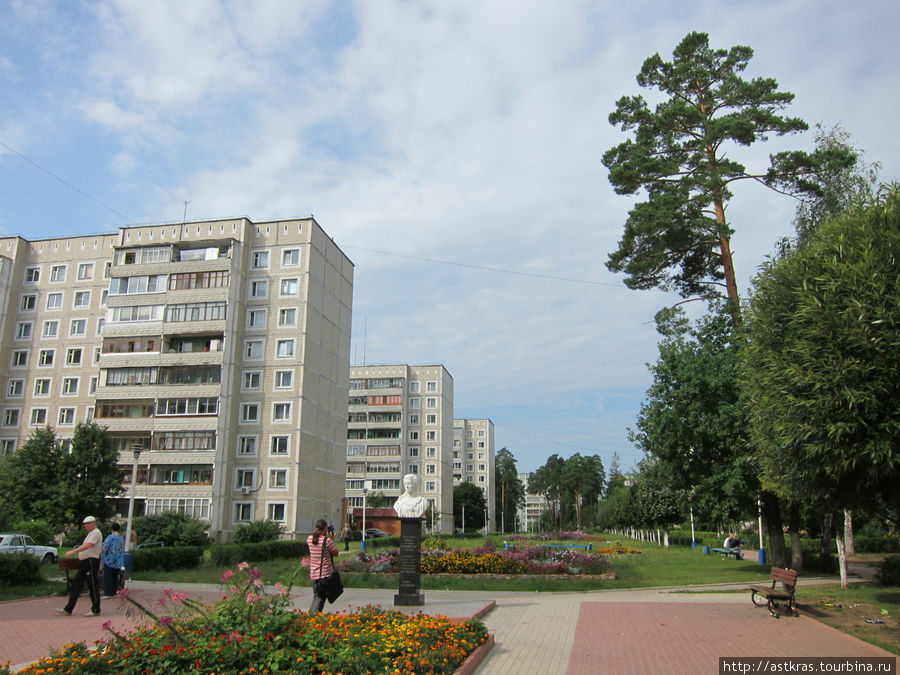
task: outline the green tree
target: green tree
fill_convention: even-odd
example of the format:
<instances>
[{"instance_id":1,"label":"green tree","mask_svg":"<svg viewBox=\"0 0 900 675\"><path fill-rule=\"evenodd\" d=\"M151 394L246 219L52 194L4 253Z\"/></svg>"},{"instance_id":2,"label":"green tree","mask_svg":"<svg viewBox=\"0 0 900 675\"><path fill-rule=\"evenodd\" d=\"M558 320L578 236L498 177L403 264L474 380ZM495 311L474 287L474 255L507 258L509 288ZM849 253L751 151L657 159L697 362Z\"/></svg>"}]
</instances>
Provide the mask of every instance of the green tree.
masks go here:
<instances>
[{"instance_id":1,"label":"green tree","mask_svg":"<svg viewBox=\"0 0 900 675\"><path fill-rule=\"evenodd\" d=\"M5 458L2 472L5 477L3 481L10 496L10 501L18 515L24 520L44 520L57 530L68 523L70 519L66 516L60 482L60 471L65 455L53 431L48 427L41 427L34 430L29 438L11 455Z\"/></svg>"},{"instance_id":2,"label":"green tree","mask_svg":"<svg viewBox=\"0 0 900 675\"><path fill-rule=\"evenodd\" d=\"M472 483L465 481L454 487L453 498L454 526L467 531L479 529L484 526L485 518L486 502L483 491ZM465 511L465 523L463 523L463 511Z\"/></svg>"},{"instance_id":3,"label":"green tree","mask_svg":"<svg viewBox=\"0 0 900 675\"><path fill-rule=\"evenodd\" d=\"M808 125L800 119L780 115L795 95L781 91L773 78L741 78L754 52L748 45L712 50L707 34L695 32L686 36L674 51L671 63L656 54L646 59L636 81L641 87L659 90L664 98L652 111L642 96L623 96L609 117L609 123L634 132L634 137L608 150L602 160L609 169L609 179L618 194L635 194L643 188L648 198L631 209L619 248L608 257L609 270L628 274L625 284L634 289L660 288L677 291L683 298L720 296L719 287L724 285L735 323L739 323L739 296L730 245L732 230L724 215L734 182L751 179L775 190L803 193L817 188L809 176L824 170L851 164L854 158L842 149L818 150L811 154L798 151L775 153L767 171L749 171L733 157L734 146L749 146L774 134L779 136L806 130Z\"/></svg>"},{"instance_id":4,"label":"green tree","mask_svg":"<svg viewBox=\"0 0 900 675\"><path fill-rule=\"evenodd\" d=\"M896 187L870 205L856 207L836 220L821 225L804 246L791 255L768 263L758 278L745 323L747 338L741 373L748 412L752 419L751 437L759 453L766 486L784 496L808 501L838 510L870 506L881 501L897 503L900 478L900 455L896 440L900 435L900 380L895 376L900 366L900 264L900 188ZM846 562L841 538L837 539L843 582L846 578Z\"/></svg>"},{"instance_id":5,"label":"green tree","mask_svg":"<svg viewBox=\"0 0 900 675\"><path fill-rule=\"evenodd\" d=\"M547 459L545 463L529 476L529 490L534 494L540 494L544 496L547 502L552 529L558 530L562 528L563 497L563 473L565 465L565 460L555 453Z\"/></svg>"},{"instance_id":6,"label":"green tree","mask_svg":"<svg viewBox=\"0 0 900 675\"><path fill-rule=\"evenodd\" d=\"M838 124L828 129L817 123L816 128L816 147L820 152L840 151L857 156L858 160L854 165L830 167L813 177L818 189L803 196L797 209L794 221L797 237L795 246L802 246L809 237L817 230L820 224L839 216L854 205L869 203L874 199L877 190L879 163L866 164L862 161L863 151L852 146L849 133Z\"/></svg>"},{"instance_id":7,"label":"green tree","mask_svg":"<svg viewBox=\"0 0 900 675\"><path fill-rule=\"evenodd\" d=\"M495 456L495 482L496 486L495 505L496 513L501 520L500 525L501 532L515 531L516 515L519 508L524 505L525 488L518 476L515 457L506 447L499 449Z\"/></svg>"},{"instance_id":8,"label":"green tree","mask_svg":"<svg viewBox=\"0 0 900 675\"><path fill-rule=\"evenodd\" d=\"M629 437L644 453L661 474L660 480L673 490L695 495L694 504L695 513L700 519L720 526L751 517L756 513L756 497L759 489L758 470L746 444L747 422L740 405L740 392L737 366L738 352L729 315L720 301L685 334L665 338L660 344L658 361L650 366L653 382L639 411L636 428Z\"/></svg>"},{"instance_id":9,"label":"green tree","mask_svg":"<svg viewBox=\"0 0 900 675\"><path fill-rule=\"evenodd\" d=\"M602 462L598 455L588 456L583 456L579 453L574 453L565 463L562 473L562 490L567 497L566 501L571 504L574 511L574 524L577 530L581 530L584 524L583 515L587 514L588 524L593 526L596 512L596 507L601 495L605 479L605 474Z\"/></svg>"},{"instance_id":10,"label":"green tree","mask_svg":"<svg viewBox=\"0 0 900 675\"><path fill-rule=\"evenodd\" d=\"M674 488L668 479L668 468L663 464L650 460L642 463L641 472L637 477L634 487L635 501L639 508L639 516L642 524L651 527L662 528L665 534L664 544L668 546L669 526L684 519L687 503L688 490Z\"/></svg>"},{"instance_id":11,"label":"green tree","mask_svg":"<svg viewBox=\"0 0 900 675\"><path fill-rule=\"evenodd\" d=\"M63 455L59 470L59 490L65 506L66 520L78 526L85 515L93 515L100 520L108 519L114 512L114 504L111 498L123 494L123 489L118 470L118 454L106 429L94 423L79 423L75 428L70 452Z\"/></svg>"}]
</instances>

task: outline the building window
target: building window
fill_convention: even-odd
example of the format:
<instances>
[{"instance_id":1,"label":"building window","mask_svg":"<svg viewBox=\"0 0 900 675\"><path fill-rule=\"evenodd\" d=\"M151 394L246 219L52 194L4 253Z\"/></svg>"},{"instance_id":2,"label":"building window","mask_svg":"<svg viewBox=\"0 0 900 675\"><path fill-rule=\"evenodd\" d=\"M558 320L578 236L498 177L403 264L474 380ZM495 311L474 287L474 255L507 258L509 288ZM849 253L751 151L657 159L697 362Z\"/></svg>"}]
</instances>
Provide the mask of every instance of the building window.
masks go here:
<instances>
[{"instance_id":1,"label":"building window","mask_svg":"<svg viewBox=\"0 0 900 675\"><path fill-rule=\"evenodd\" d=\"M74 308L88 308L90 305L91 291L77 291L74 296Z\"/></svg>"},{"instance_id":2,"label":"building window","mask_svg":"<svg viewBox=\"0 0 900 675\"><path fill-rule=\"evenodd\" d=\"M437 408L437 399L432 397L426 399L426 408L433 409Z\"/></svg>"},{"instance_id":3,"label":"building window","mask_svg":"<svg viewBox=\"0 0 900 675\"><path fill-rule=\"evenodd\" d=\"M237 469L235 474L236 478L236 483L235 487L238 489L244 488L253 490L255 482L255 469Z\"/></svg>"},{"instance_id":4,"label":"building window","mask_svg":"<svg viewBox=\"0 0 900 675\"><path fill-rule=\"evenodd\" d=\"M410 457L419 457L419 447L417 446L409 446L408 451Z\"/></svg>"},{"instance_id":5,"label":"building window","mask_svg":"<svg viewBox=\"0 0 900 675\"><path fill-rule=\"evenodd\" d=\"M426 424L428 424L432 425L437 423L436 420L436 414L427 414L426 417Z\"/></svg>"},{"instance_id":6,"label":"building window","mask_svg":"<svg viewBox=\"0 0 900 675\"><path fill-rule=\"evenodd\" d=\"M294 349L295 343L294 339L277 340L276 358L289 358L294 356Z\"/></svg>"},{"instance_id":7,"label":"building window","mask_svg":"<svg viewBox=\"0 0 900 675\"><path fill-rule=\"evenodd\" d=\"M259 403L245 403L241 405L241 423L259 423Z\"/></svg>"},{"instance_id":8,"label":"building window","mask_svg":"<svg viewBox=\"0 0 900 675\"><path fill-rule=\"evenodd\" d=\"M42 329L42 338L56 338L58 334L58 321L44 321Z\"/></svg>"},{"instance_id":9,"label":"building window","mask_svg":"<svg viewBox=\"0 0 900 675\"><path fill-rule=\"evenodd\" d=\"M31 415L30 422L31 426L41 426L46 425L47 421L47 408L33 408L31 411Z\"/></svg>"},{"instance_id":10,"label":"building window","mask_svg":"<svg viewBox=\"0 0 900 675\"><path fill-rule=\"evenodd\" d=\"M75 417L75 408L60 408L59 411L58 424L61 426L70 426L74 425Z\"/></svg>"},{"instance_id":11,"label":"building window","mask_svg":"<svg viewBox=\"0 0 900 675\"><path fill-rule=\"evenodd\" d=\"M271 521L282 523L286 522L286 505L283 503L267 503L267 519Z\"/></svg>"},{"instance_id":12,"label":"building window","mask_svg":"<svg viewBox=\"0 0 900 675\"><path fill-rule=\"evenodd\" d=\"M287 469L269 469L269 476L268 485L269 489L287 489Z\"/></svg>"},{"instance_id":13,"label":"building window","mask_svg":"<svg viewBox=\"0 0 900 675\"><path fill-rule=\"evenodd\" d=\"M243 457L257 456L257 436L238 436L237 456Z\"/></svg>"},{"instance_id":14,"label":"building window","mask_svg":"<svg viewBox=\"0 0 900 675\"><path fill-rule=\"evenodd\" d=\"M272 436L270 444L270 455L277 456L286 456L289 452L289 436L283 435L279 435L277 436Z\"/></svg>"},{"instance_id":15,"label":"building window","mask_svg":"<svg viewBox=\"0 0 900 675\"><path fill-rule=\"evenodd\" d=\"M479 441L478 444L478 448L485 448L485 442L483 441Z\"/></svg>"},{"instance_id":16,"label":"building window","mask_svg":"<svg viewBox=\"0 0 900 675\"><path fill-rule=\"evenodd\" d=\"M256 309L247 311L247 329L265 329L267 320L267 311L264 309Z\"/></svg>"},{"instance_id":17,"label":"building window","mask_svg":"<svg viewBox=\"0 0 900 675\"><path fill-rule=\"evenodd\" d=\"M245 351L244 349L245 359L252 360L262 359L264 355L264 340L247 340L245 343Z\"/></svg>"},{"instance_id":18,"label":"building window","mask_svg":"<svg viewBox=\"0 0 900 675\"><path fill-rule=\"evenodd\" d=\"M479 475L478 478L478 482L482 483L486 482L486 477L483 475Z\"/></svg>"},{"instance_id":19,"label":"building window","mask_svg":"<svg viewBox=\"0 0 900 675\"><path fill-rule=\"evenodd\" d=\"M413 441L418 441L419 439L419 431L415 430L411 430L410 432L409 430L408 440Z\"/></svg>"},{"instance_id":20,"label":"building window","mask_svg":"<svg viewBox=\"0 0 900 675\"><path fill-rule=\"evenodd\" d=\"M409 408L412 410L416 410L420 409L421 405L421 399L417 397L411 397L409 400Z\"/></svg>"},{"instance_id":21,"label":"building window","mask_svg":"<svg viewBox=\"0 0 900 675\"><path fill-rule=\"evenodd\" d=\"M49 396L50 392L51 380L50 378L37 378L34 382L34 396Z\"/></svg>"},{"instance_id":22,"label":"building window","mask_svg":"<svg viewBox=\"0 0 900 675\"><path fill-rule=\"evenodd\" d=\"M93 277L94 263L81 263L78 267L77 275L77 279L81 281L91 280Z\"/></svg>"},{"instance_id":23,"label":"building window","mask_svg":"<svg viewBox=\"0 0 900 675\"><path fill-rule=\"evenodd\" d=\"M478 437L483 438L485 435L485 430L478 430Z\"/></svg>"},{"instance_id":24,"label":"building window","mask_svg":"<svg viewBox=\"0 0 900 675\"><path fill-rule=\"evenodd\" d=\"M410 381L409 384L409 392L412 393L419 393L420 391L420 382L418 381Z\"/></svg>"},{"instance_id":25,"label":"building window","mask_svg":"<svg viewBox=\"0 0 900 675\"><path fill-rule=\"evenodd\" d=\"M295 278L281 279L281 290L280 294L282 297L289 296L294 296L298 295L299 281Z\"/></svg>"},{"instance_id":26,"label":"building window","mask_svg":"<svg viewBox=\"0 0 900 675\"><path fill-rule=\"evenodd\" d=\"M16 443L15 439L2 439L0 442L0 456L12 454L15 451Z\"/></svg>"},{"instance_id":27,"label":"building window","mask_svg":"<svg viewBox=\"0 0 900 675\"><path fill-rule=\"evenodd\" d=\"M272 418L274 422L282 422L289 421L291 417L291 403L273 403L273 409Z\"/></svg>"},{"instance_id":28,"label":"building window","mask_svg":"<svg viewBox=\"0 0 900 675\"><path fill-rule=\"evenodd\" d=\"M11 363L11 367L16 368L22 368L27 366L28 356L29 352L26 350L16 350L12 352Z\"/></svg>"},{"instance_id":29,"label":"building window","mask_svg":"<svg viewBox=\"0 0 900 675\"><path fill-rule=\"evenodd\" d=\"M52 349L47 349L39 351L39 360L38 362L39 366L52 366L54 362L55 351Z\"/></svg>"},{"instance_id":30,"label":"building window","mask_svg":"<svg viewBox=\"0 0 900 675\"><path fill-rule=\"evenodd\" d=\"M290 267L299 265L299 249L285 249L282 254L282 267Z\"/></svg>"},{"instance_id":31,"label":"building window","mask_svg":"<svg viewBox=\"0 0 900 675\"><path fill-rule=\"evenodd\" d=\"M24 388L24 380L20 379L8 379L7 397L14 398L18 398L23 396Z\"/></svg>"},{"instance_id":32,"label":"building window","mask_svg":"<svg viewBox=\"0 0 900 675\"><path fill-rule=\"evenodd\" d=\"M262 371L245 371L243 380L242 389L244 391L256 391L261 389L261 383Z\"/></svg>"},{"instance_id":33,"label":"building window","mask_svg":"<svg viewBox=\"0 0 900 675\"><path fill-rule=\"evenodd\" d=\"M417 464L410 464L408 468L410 473L418 474L419 472L418 470L419 468Z\"/></svg>"},{"instance_id":34,"label":"building window","mask_svg":"<svg viewBox=\"0 0 900 675\"><path fill-rule=\"evenodd\" d=\"M420 418L419 414L410 414L409 417L409 424L412 425L419 425L420 421Z\"/></svg>"},{"instance_id":35,"label":"building window","mask_svg":"<svg viewBox=\"0 0 900 675\"><path fill-rule=\"evenodd\" d=\"M275 389L290 389L293 385L293 370L280 370L275 372Z\"/></svg>"},{"instance_id":36,"label":"building window","mask_svg":"<svg viewBox=\"0 0 900 675\"><path fill-rule=\"evenodd\" d=\"M86 319L75 319L70 322L70 327L69 336L82 336L86 334Z\"/></svg>"},{"instance_id":37,"label":"building window","mask_svg":"<svg viewBox=\"0 0 900 675\"><path fill-rule=\"evenodd\" d=\"M466 458L467 460L472 461L474 458L474 453L469 452L468 454L467 452Z\"/></svg>"},{"instance_id":38,"label":"building window","mask_svg":"<svg viewBox=\"0 0 900 675\"><path fill-rule=\"evenodd\" d=\"M96 332L98 336L102 335L105 324L105 318L99 318L97 322L97 327Z\"/></svg>"},{"instance_id":39,"label":"building window","mask_svg":"<svg viewBox=\"0 0 900 675\"><path fill-rule=\"evenodd\" d=\"M426 458L436 458L437 455L436 448L432 446L433 447L427 447L426 450Z\"/></svg>"},{"instance_id":40,"label":"building window","mask_svg":"<svg viewBox=\"0 0 900 675\"><path fill-rule=\"evenodd\" d=\"M428 381L426 384L426 392L428 392L432 393L437 392L437 382L435 381Z\"/></svg>"},{"instance_id":41,"label":"building window","mask_svg":"<svg viewBox=\"0 0 900 675\"><path fill-rule=\"evenodd\" d=\"M16 340L24 340L32 338L33 326L32 322L19 322L16 326Z\"/></svg>"},{"instance_id":42,"label":"building window","mask_svg":"<svg viewBox=\"0 0 900 675\"><path fill-rule=\"evenodd\" d=\"M297 308L283 308L279 310L278 321L278 325L283 327L286 326L295 326L297 322Z\"/></svg>"},{"instance_id":43,"label":"building window","mask_svg":"<svg viewBox=\"0 0 900 675\"><path fill-rule=\"evenodd\" d=\"M467 449L471 449L474 447L474 443L471 441L467 441L466 444Z\"/></svg>"},{"instance_id":44,"label":"building window","mask_svg":"<svg viewBox=\"0 0 900 675\"><path fill-rule=\"evenodd\" d=\"M427 464L426 465L426 474L433 475L436 473L436 465L431 463Z\"/></svg>"},{"instance_id":45,"label":"building window","mask_svg":"<svg viewBox=\"0 0 900 675\"><path fill-rule=\"evenodd\" d=\"M63 378L62 385L62 395L76 395L78 391L79 377L67 377Z\"/></svg>"},{"instance_id":46,"label":"building window","mask_svg":"<svg viewBox=\"0 0 900 675\"><path fill-rule=\"evenodd\" d=\"M487 466L484 464L478 464L478 471L483 472L487 469L484 468Z\"/></svg>"},{"instance_id":47,"label":"building window","mask_svg":"<svg viewBox=\"0 0 900 675\"><path fill-rule=\"evenodd\" d=\"M66 363L68 365L80 365L82 361L82 348L72 348L67 350Z\"/></svg>"},{"instance_id":48,"label":"building window","mask_svg":"<svg viewBox=\"0 0 900 675\"><path fill-rule=\"evenodd\" d=\"M25 269L25 274L24 283L33 284L38 283L40 276L40 267L30 267Z\"/></svg>"},{"instance_id":49,"label":"building window","mask_svg":"<svg viewBox=\"0 0 900 675\"><path fill-rule=\"evenodd\" d=\"M19 421L19 417L20 411L17 409L5 409L3 417L3 425L7 427L13 427L18 426Z\"/></svg>"},{"instance_id":50,"label":"building window","mask_svg":"<svg viewBox=\"0 0 900 675\"><path fill-rule=\"evenodd\" d=\"M89 390L89 394L92 395L96 393L97 386L98 382L98 377L93 375L90 379Z\"/></svg>"},{"instance_id":51,"label":"building window","mask_svg":"<svg viewBox=\"0 0 900 675\"><path fill-rule=\"evenodd\" d=\"M250 522L252 519L253 511L253 507L252 503L246 502L238 502L234 504L234 522L238 523L245 522Z\"/></svg>"},{"instance_id":52,"label":"building window","mask_svg":"<svg viewBox=\"0 0 900 675\"><path fill-rule=\"evenodd\" d=\"M20 311L34 311L36 308L36 304L37 296L32 294L27 295L23 295L21 298L20 307Z\"/></svg>"},{"instance_id":53,"label":"building window","mask_svg":"<svg viewBox=\"0 0 900 675\"><path fill-rule=\"evenodd\" d=\"M56 265L51 267L50 282L64 282L66 275L66 265Z\"/></svg>"},{"instance_id":54,"label":"building window","mask_svg":"<svg viewBox=\"0 0 900 675\"><path fill-rule=\"evenodd\" d=\"M46 308L49 310L57 310L62 308L62 303L63 297L62 293L50 293L47 297L47 303Z\"/></svg>"},{"instance_id":55,"label":"building window","mask_svg":"<svg viewBox=\"0 0 900 675\"><path fill-rule=\"evenodd\" d=\"M478 455L478 459L480 460L484 460L485 458L485 453L481 452L479 452Z\"/></svg>"},{"instance_id":56,"label":"building window","mask_svg":"<svg viewBox=\"0 0 900 675\"><path fill-rule=\"evenodd\" d=\"M253 298L266 298L268 294L268 280L255 280L250 282L250 296Z\"/></svg>"},{"instance_id":57,"label":"building window","mask_svg":"<svg viewBox=\"0 0 900 675\"><path fill-rule=\"evenodd\" d=\"M264 269L269 267L269 257L270 255L268 251L256 251L251 254L251 266L256 269Z\"/></svg>"},{"instance_id":58,"label":"building window","mask_svg":"<svg viewBox=\"0 0 900 675\"><path fill-rule=\"evenodd\" d=\"M435 441L436 439L436 431L432 430L428 430L427 432L426 430L426 440L429 441Z\"/></svg>"},{"instance_id":59,"label":"building window","mask_svg":"<svg viewBox=\"0 0 900 675\"><path fill-rule=\"evenodd\" d=\"M428 492L435 492L436 490L436 481L425 481L425 491Z\"/></svg>"}]
</instances>

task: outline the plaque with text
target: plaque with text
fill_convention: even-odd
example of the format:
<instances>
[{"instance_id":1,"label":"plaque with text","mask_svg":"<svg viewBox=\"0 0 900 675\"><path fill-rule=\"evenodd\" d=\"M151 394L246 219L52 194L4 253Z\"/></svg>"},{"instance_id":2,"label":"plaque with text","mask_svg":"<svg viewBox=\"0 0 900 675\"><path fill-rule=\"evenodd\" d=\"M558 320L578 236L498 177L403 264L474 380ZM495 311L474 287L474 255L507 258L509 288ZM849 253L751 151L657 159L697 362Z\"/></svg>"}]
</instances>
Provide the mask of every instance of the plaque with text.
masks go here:
<instances>
[{"instance_id":1,"label":"plaque with text","mask_svg":"<svg viewBox=\"0 0 900 675\"><path fill-rule=\"evenodd\" d=\"M424 605L424 594L420 592L421 533L422 525L422 518L401 518L400 550L398 564L399 580L399 589L394 598L394 604L403 606L418 605Z\"/></svg>"}]
</instances>

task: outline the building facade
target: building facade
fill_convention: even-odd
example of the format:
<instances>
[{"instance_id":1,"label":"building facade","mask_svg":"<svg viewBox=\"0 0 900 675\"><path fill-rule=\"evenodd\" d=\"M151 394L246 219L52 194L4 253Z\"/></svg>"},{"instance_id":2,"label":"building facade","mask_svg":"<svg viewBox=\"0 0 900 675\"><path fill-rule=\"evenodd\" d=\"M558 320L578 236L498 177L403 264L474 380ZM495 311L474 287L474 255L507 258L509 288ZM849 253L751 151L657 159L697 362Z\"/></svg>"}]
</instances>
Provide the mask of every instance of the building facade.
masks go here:
<instances>
[{"instance_id":1,"label":"building facade","mask_svg":"<svg viewBox=\"0 0 900 675\"><path fill-rule=\"evenodd\" d=\"M517 515L519 528L523 529L527 532L534 532L539 530L541 515L550 507L545 495L531 492L528 485L530 474L526 473L521 473L517 475L525 490L525 497L524 506L520 508Z\"/></svg>"},{"instance_id":2,"label":"building facade","mask_svg":"<svg viewBox=\"0 0 900 675\"><path fill-rule=\"evenodd\" d=\"M494 425L490 419L455 419L454 423L453 462L453 478L454 486L464 482L471 482L482 490L487 507L486 526L488 532L496 531L497 516L496 512Z\"/></svg>"},{"instance_id":3,"label":"building facade","mask_svg":"<svg viewBox=\"0 0 900 675\"><path fill-rule=\"evenodd\" d=\"M238 219L127 227L114 234L29 241L19 237L0 238L0 364L3 368L0 452L13 452L37 426L50 425L61 439L69 438L77 422L93 420L108 429L119 451L123 481L129 489L133 464L137 464L136 513L150 514L174 510L209 521L212 538L228 542L236 528L257 519L277 520L294 537L310 532L317 517L339 520L342 514L353 265L312 218L259 223Z\"/></svg>"},{"instance_id":4,"label":"building facade","mask_svg":"<svg viewBox=\"0 0 900 675\"><path fill-rule=\"evenodd\" d=\"M379 493L389 498L391 503L403 492L402 477L408 473L418 474L420 481L420 490L430 503L425 526L438 532L453 531L452 475L451 466L453 436L453 379L444 366L376 365L350 367L346 447L346 495L349 508L363 508L364 495Z\"/></svg>"}]
</instances>

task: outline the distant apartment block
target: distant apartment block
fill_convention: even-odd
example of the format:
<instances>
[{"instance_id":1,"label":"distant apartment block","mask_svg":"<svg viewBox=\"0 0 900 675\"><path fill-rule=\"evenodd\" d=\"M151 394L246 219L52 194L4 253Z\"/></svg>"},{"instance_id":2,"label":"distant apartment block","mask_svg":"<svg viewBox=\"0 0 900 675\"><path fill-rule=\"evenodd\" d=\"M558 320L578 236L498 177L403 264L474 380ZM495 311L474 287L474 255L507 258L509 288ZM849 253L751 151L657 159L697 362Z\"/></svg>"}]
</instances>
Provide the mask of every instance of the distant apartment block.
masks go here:
<instances>
[{"instance_id":1,"label":"distant apartment block","mask_svg":"<svg viewBox=\"0 0 900 675\"><path fill-rule=\"evenodd\" d=\"M120 453L120 473L128 489L137 450L136 514L178 511L209 521L213 539L228 542L236 528L258 518L278 521L295 537L311 531L316 518L341 519L346 455L346 405L354 265L312 218L256 223L240 218L175 224L123 227L117 233L30 241L20 237L0 237L0 385L0 452L11 453L39 426L50 426L62 440L71 438L76 422L93 420L108 428Z\"/></svg>"},{"instance_id":2,"label":"distant apartment block","mask_svg":"<svg viewBox=\"0 0 900 675\"><path fill-rule=\"evenodd\" d=\"M530 474L526 473L521 473L517 475L525 490L525 501L524 506L520 508L517 515L518 519L518 527L527 532L538 531L541 514L548 509L548 503L546 497L541 494L536 494L529 491L528 483Z\"/></svg>"},{"instance_id":3,"label":"distant apartment block","mask_svg":"<svg viewBox=\"0 0 900 675\"><path fill-rule=\"evenodd\" d=\"M453 478L454 486L464 482L471 482L483 491L488 509L487 524L488 531L495 532L498 518L495 512L496 497L495 493L494 426L490 419L455 419L454 424L453 457Z\"/></svg>"},{"instance_id":4,"label":"distant apartment block","mask_svg":"<svg viewBox=\"0 0 900 675\"><path fill-rule=\"evenodd\" d=\"M453 378L443 366L375 365L371 366L351 366L349 370L349 404L347 408L346 460L346 495L349 509L363 507L364 488L370 494L381 493L392 501L403 492L402 477L408 473L418 474L422 493L431 505L426 518L426 527L439 531L451 531L453 526L452 497L453 481L451 467L453 436Z\"/></svg>"}]
</instances>

